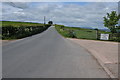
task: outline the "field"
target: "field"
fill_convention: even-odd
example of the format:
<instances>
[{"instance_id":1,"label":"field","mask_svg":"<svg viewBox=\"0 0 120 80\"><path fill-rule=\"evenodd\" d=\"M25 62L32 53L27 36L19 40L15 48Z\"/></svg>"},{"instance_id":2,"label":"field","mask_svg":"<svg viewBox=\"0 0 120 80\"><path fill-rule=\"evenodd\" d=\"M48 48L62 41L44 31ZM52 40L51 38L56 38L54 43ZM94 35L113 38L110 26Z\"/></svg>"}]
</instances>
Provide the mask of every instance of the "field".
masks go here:
<instances>
[{"instance_id":1,"label":"field","mask_svg":"<svg viewBox=\"0 0 120 80\"><path fill-rule=\"evenodd\" d=\"M56 30L63 36L69 38L73 38L84 39L93 40L97 40L100 39L100 34L102 33L106 34L110 34L111 36L111 32L101 31L103 30L98 30L98 35L95 33L97 33L96 30L92 29L87 29L75 27L67 27L63 25L56 25ZM114 41L112 39L109 40ZM62 26L62 27L61 28L61 26ZM98 39L97 38L98 36Z\"/></svg>"},{"instance_id":2,"label":"field","mask_svg":"<svg viewBox=\"0 0 120 80\"><path fill-rule=\"evenodd\" d=\"M10 25L15 27L26 26L43 26L45 24L37 23L26 22L22 22L10 21L0 21L0 25L3 25L0 27L9 26Z\"/></svg>"},{"instance_id":3,"label":"field","mask_svg":"<svg viewBox=\"0 0 120 80\"><path fill-rule=\"evenodd\" d=\"M47 24L46 25L39 23L22 22L9 21L0 21L0 32L3 32L1 33L0 33L0 37L5 40L15 39L19 39L30 36L40 33L44 31L49 27L51 26ZM107 32L100 30L98 30L98 34L96 34L96 30L92 29L87 29L75 27L69 27L62 25L55 25L56 30L63 36L69 38L73 38L84 39L95 40L99 40L100 39L100 35L101 33L110 34L110 39L108 40L113 41L120 41L120 37L118 38L119 37L114 37L113 34L111 32ZM111 35L111 33L112 34L112 38ZM97 38L98 36L98 39Z\"/></svg>"},{"instance_id":4,"label":"field","mask_svg":"<svg viewBox=\"0 0 120 80\"><path fill-rule=\"evenodd\" d=\"M0 37L3 39L18 39L30 36L40 33L47 29L47 28L51 26L47 24L46 25L39 23L24 22L20 22L10 21L1 21L0 23L1 27L0 25L0 29L2 33L1 35L0 33L1 36Z\"/></svg>"}]
</instances>

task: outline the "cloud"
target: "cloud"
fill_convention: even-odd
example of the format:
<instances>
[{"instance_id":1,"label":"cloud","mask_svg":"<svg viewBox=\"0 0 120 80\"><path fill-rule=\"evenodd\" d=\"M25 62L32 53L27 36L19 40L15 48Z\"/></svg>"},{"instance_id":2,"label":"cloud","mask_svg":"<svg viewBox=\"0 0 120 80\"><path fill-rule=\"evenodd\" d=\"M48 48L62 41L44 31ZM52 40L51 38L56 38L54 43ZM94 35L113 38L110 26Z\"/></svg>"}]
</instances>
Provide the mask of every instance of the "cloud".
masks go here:
<instances>
[{"instance_id":1,"label":"cloud","mask_svg":"<svg viewBox=\"0 0 120 80\"><path fill-rule=\"evenodd\" d=\"M117 3L113 2L90 2L83 5L81 5L82 3L78 4L80 3L62 3L58 2L58 3L55 2L51 3L53 2L43 3L45 2L33 3L26 2L24 3L18 2L16 3L3 3L2 8L2 19L5 20L10 20L23 21L27 21L43 23L43 17L46 16L46 21L52 20L53 22L57 24L61 24L69 26L78 27L90 27L104 28L103 22L103 18L106 14L107 12L116 11L117 11Z\"/></svg>"},{"instance_id":2,"label":"cloud","mask_svg":"<svg viewBox=\"0 0 120 80\"><path fill-rule=\"evenodd\" d=\"M73 0L75 1L71 0L2 0L2 2L10 2L8 1L17 2L119 2L119 0Z\"/></svg>"},{"instance_id":3,"label":"cloud","mask_svg":"<svg viewBox=\"0 0 120 80\"><path fill-rule=\"evenodd\" d=\"M25 2L4 2L2 3L7 4L17 8L21 8L22 9L27 8L29 3Z\"/></svg>"}]
</instances>

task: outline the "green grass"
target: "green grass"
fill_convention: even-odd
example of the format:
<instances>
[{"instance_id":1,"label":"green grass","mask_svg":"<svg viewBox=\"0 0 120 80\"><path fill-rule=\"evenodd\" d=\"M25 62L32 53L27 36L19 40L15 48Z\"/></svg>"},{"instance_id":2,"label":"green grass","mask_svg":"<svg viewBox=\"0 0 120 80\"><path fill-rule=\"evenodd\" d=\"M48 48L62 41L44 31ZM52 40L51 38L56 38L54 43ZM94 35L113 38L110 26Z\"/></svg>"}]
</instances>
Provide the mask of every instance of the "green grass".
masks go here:
<instances>
[{"instance_id":1,"label":"green grass","mask_svg":"<svg viewBox=\"0 0 120 80\"><path fill-rule=\"evenodd\" d=\"M69 27L63 26L65 27L61 29L61 26L60 28L61 25L57 25L55 26L57 31L63 36L68 38L72 38L71 37L69 33L71 30L73 32L74 38L83 39L96 40L97 40L96 37L96 30L91 29L87 29L75 27ZM107 32L99 30L99 33L109 33L111 32Z\"/></svg>"},{"instance_id":2,"label":"green grass","mask_svg":"<svg viewBox=\"0 0 120 80\"><path fill-rule=\"evenodd\" d=\"M75 30L75 32L76 38L89 39L96 39L96 31L94 30Z\"/></svg>"},{"instance_id":3,"label":"green grass","mask_svg":"<svg viewBox=\"0 0 120 80\"><path fill-rule=\"evenodd\" d=\"M1 26L0 27L9 26L10 25L15 27L26 26L43 26L45 24L37 23L26 22L22 22L10 21L0 21L0 25L3 25Z\"/></svg>"}]
</instances>

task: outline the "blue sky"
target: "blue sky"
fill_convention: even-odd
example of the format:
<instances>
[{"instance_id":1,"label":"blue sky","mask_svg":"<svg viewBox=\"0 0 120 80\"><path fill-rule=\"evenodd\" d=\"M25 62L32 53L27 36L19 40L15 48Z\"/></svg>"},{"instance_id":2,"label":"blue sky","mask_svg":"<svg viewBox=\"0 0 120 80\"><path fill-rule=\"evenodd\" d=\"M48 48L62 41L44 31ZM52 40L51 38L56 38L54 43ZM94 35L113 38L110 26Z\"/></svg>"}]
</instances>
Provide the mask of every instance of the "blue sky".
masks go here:
<instances>
[{"instance_id":1,"label":"blue sky","mask_svg":"<svg viewBox=\"0 0 120 80\"><path fill-rule=\"evenodd\" d=\"M99 28L105 28L103 24L103 17L106 16L106 12L117 11L118 7L118 3L116 2L11 2L13 3L7 2L2 4L2 18L1 20L18 21L30 22L34 22L43 23L43 17L46 16L46 21L47 23L50 19L51 20L56 24L62 24L67 26L76 27L86 27Z\"/></svg>"}]
</instances>

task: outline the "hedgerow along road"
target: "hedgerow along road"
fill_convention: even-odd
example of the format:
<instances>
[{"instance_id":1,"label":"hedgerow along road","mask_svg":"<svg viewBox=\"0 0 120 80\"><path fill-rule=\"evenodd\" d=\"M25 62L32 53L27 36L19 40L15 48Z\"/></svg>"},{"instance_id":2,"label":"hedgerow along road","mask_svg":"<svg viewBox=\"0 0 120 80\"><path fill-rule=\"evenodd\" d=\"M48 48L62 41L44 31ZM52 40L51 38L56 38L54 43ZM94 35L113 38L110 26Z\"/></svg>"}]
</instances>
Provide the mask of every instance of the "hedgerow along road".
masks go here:
<instances>
[{"instance_id":1,"label":"hedgerow along road","mask_svg":"<svg viewBox=\"0 0 120 80\"><path fill-rule=\"evenodd\" d=\"M3 78L109 78L109 76L107 74L99 64L96 60L87 50L83 48L79 45L70 41L67 39L63 37L56 31L54 26L52 26L42 33L29 37L11 42L6 44L2 46L3 53L2 57L3 63Z\"/></svg>"}]
</instances>

